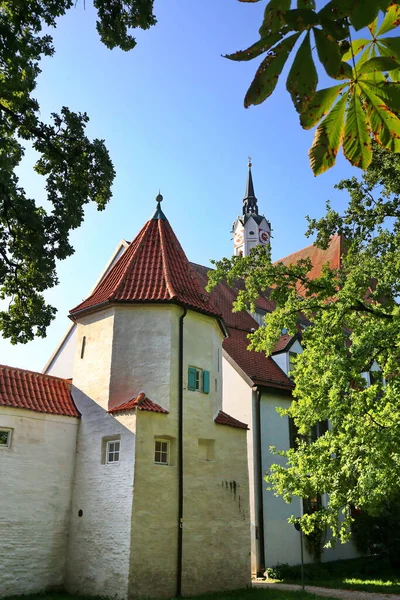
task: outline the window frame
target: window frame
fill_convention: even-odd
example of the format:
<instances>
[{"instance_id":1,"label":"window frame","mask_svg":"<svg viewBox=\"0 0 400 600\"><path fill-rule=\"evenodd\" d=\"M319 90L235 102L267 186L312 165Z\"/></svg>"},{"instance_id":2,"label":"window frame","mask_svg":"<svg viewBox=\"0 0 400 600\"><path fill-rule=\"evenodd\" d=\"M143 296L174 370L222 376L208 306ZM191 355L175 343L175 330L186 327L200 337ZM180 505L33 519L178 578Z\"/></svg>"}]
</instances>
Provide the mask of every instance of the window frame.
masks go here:
<instances>
[{"instance_id":1,"label":"window frame","mask_svg":"<svg viewBox=\"0 0 400 600\"><path fill-rule=\"evenodd\" d=\"M108 464L112 465L121 463L120 462L121 446L121 440L119 439L116 439L112 440L108 440L106 443L106 451L105 462L108 466ZM109 460L110 455L111 453L114 457L117 452L118 454L118 460ZM110 451L110 446L117 444L118 444L118 450L112 449L114 450Z\"/></svg>"},{"instance_id":2,"label":"window frame","mask_svg":"<svg viewBox=\"0 0 400 600\"><path fill-rule=\"evenodd\" d=\"M165 438L155 438L154 441L154 449L153 460L155 465L168 466L171 464L171 449L170 440ZM157 461L156 458L156 453L162 454L166 454L166 462ZM166 449L165 451L161 449L159 450L156 449L157 445L157 443L164 444L166 444Z\"/></svg>"},{"instance_id":3,"label":"window frame","mask_svg":"<svg viewBox=\"0 0 400 600\"><path fill-rule=\"evenodd\" d=\"M13 428L4 427L0 427L0 433L3 432L4 432L8 433L7 440L7 444L0 444L0 449L10 449L11 445Z\"/></svg>"},{"instance_id":4,"label":"window frame","mask_svg":"<svg viewBox=\"0 0 400 600\"><path fill-rule=\"evenodd\" d=\"M299 353L292 351L294 350L289 350L287 354L288 358L288 374L293 373L295 368L295 364L294 363L291 369L291 356L297 358L298 354Z\"/></svg>"}]
</instances>

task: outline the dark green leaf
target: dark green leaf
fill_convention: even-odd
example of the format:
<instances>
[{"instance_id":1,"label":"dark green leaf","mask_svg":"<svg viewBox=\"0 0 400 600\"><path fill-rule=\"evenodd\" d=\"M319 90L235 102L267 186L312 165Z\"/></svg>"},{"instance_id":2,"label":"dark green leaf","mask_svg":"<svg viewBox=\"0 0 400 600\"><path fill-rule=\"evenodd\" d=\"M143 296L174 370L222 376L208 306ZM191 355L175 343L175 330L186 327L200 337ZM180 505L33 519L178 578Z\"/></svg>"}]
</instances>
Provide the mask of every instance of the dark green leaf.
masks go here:
<instances>
[{"instance_id":1,"label":"dark green leaf","mask_svg":"<svg viewBox=\"0 0 400 600\"><path fill-rule=\"evenodd\" d=\"M286 62L289 55L301 33L296 33L282 41L281 43L269 52L267 56L262 62L256 73L255 77L246 94L244 102L246 108L253 104L259 104L271 95L277 84L279 76Z\"/></svg>"},{"instance_id":2,"label":"dark green leaf","mask_svg":"<svg viewBox=\"0 0 400 600\"><path fill-rule=\"evenodd\" d=\"M245 50L236 52L231 54L224 57L234 61L248 61L253 59L257 57L267 51L271 48L283 38L286 32L281 31L261 39L251 46Z\"/></svg>"},{"instance_id":3,"label":"dark green leaf","mask_svg":"<svg viewBox=\"0 0 400 600\"><path fill-rule=\"evenodd\" d=\"M313 10L315 10L316 6L315 0L297 0L297 8L301 9L306 8Z\"/></svg>"},{"instance_id":4,"label":"dark green leaf","mask_svg":"<svg viewBox=\"0 0 400 600\"><path fill-rule=\"evenodd\" d=\"M284 13L283 18L287 25L292 29L298 31L303 31L315 25L319 22L317 14L313 10L305 9L293 9L295 10L290 10Z\"/></svg>"},{"instance_id":5,"label":"dark green leaf","mask_svg":"<svg viewBox=\"0 0 400 600\"><path fill-rule=\"evenodd\" d=\"M364 1L359 0L359 1L354 3L354 6L350 14L350 21L353 26L357 31L367 26L373 22L377 16L379 11L379 4L378 0L372 0Z\"/></svg>"},{"instance_id":6,"label":"dark green leaf","mask_svg":"<svg viewBox=\"0 0 400 600\"><path fill-rule=\"evenodd\" d=\"M351 48L342 56L342 60L346 62L352 59L352 56L356 56L369 45L371 44L371 40L363 38L359 38L359 39L354 40L351 45Z\"/></svg>"},{"instance_id":7,"label":"dark green leaf","mask_svg":"<svg viewBox=\"0 0 400 600\"><path fill-rule=\"evenodd\" d=\"M326 19L332 21L336 21L344 18L349 15L354 6L354 0L348 0L342 1L336 0L332 0L325 5L319 12L318 15L322 20Z\"/></svg>"},{"instance_id":8,"label":"dark green leaf","mask_svg":"<svg viewBox=\"0 0 400 600\"><path fill-rule=\"evenodd\" d=\"M326 34L322 29L313 28L319 58L325 69L328 75L334 78L339 79L352 78L352 70L349 64L342 61L342 58L338 44L331 36Z\"/></svg>"},{"instance_id":9,"label":"dark green leaf","mask_svg":"<svg viewBox=\"0 0 400 600\"><path fill-rule=\"evenodd\" d=\"M400 37L393 37L391 38L384 38L380 40L377 44L379 51L382 56L389 57L396 60L400 63ZM390 71L390 76L393 81L400 81L400 69Z\"/></svg>"},{"instance_id":10,"label":"dark green leaf","mask_svg":"<svg viewBox=\"0 0 400 600\"><path fill-rule=\"evenodd\" d=\"M390 57L375 57L370 59L360 66L357 70L358 77L359 76L365 73L388 71L388 72L399 69L400 65L399 61L394 59Z\"/></svg>"},{"instance_id":11,"label":"dark green leaf","mask_svg":"<svg viewBox=\"0 0 400 600\"><path fill-rule=\"evenodd\" d=\"M374 94L372 87L366 83L361 85L367 101L367 112L372 132L376 141L381 145L393 152L400 152L400 120L383 101L382 98Z\"/></svg>"},{"instance_id":12,"label":"dark green leaf","mask_svg":"<svg viewBox=\"0 0 400 600\"><path fill-rule=\"evenodd\" d=\"M329 113L318 127L315 134L313 143L309 153L310 162L314 175L320 174L327 170L335 164L337 153L340 147L342 141L344 128L344 117L348 93L347 91Z\"/></svg>"},{"instance_id":13,"label":"dark green leaf","mask_svg":"<svg viewBox=\"0 0 400 600\"><path fill-rule=\"evenodd\" d=\"M277 32L284 25L283 16L284 12L290 9L291 0L270 0L266 6L264 13L264 19L259 31L261 37L266 37L272 34Z\"/></svg>"},{"instance_id":14,"label":"dark green leaf","mask_svg":"<svg viewBox=\"0 0 400 600\"><path fill-rule=\"evenodd\" d=\"M393 0L378 0L379 6L381 11L385 12L385 14L387 10L392 1Z\"/></svg>"},{"instance_id":15,"label":"dark green leaf","mask_svg":"<svg viewBox=\"0 0 400 600\"><path fill-rule=\"evenodd\" d=\"M400 5L396 2L389 7L386 13L386 15L376 35L379 36L397 27L400 23Z\"/></svg>"},{"instance_id":16,"label":"dark green leaf","mask_svg":"<svg viewBox=\"0 0 400 600\"><path fill-rule=\"evenodd\" d=\"M290 93L295 107L298 112L303 112L314 96L318 82L318 76L312 56L310 41L310 32L308 32L305 37L296 55L289 73L287 81L287 89Z\"/></svg>"},{"instance_id":17,"label":"dark green leaf","mask_svg":"<svg viewBox=\"0 0 400 600\"><path fill-rule=\"evenodd\" d=\"M346 121L343 142L343 150L346 157L352 164L365 170L371 162L372 156L372 147L371 140L368 129L367 119L362 107L359 94L354 91L349 104L346 116Z\"/></svg>"},{"instance_id":18,"label":"dark green leaf","mask_svg":"<svg viewBox=\"0 0 400 600\"><path fill-rule=\"evenodd\" d=\"M329 111L337 97L347 84L339 85L317 91L311 103L307 107L305 111L300 116L300 123L304 129L309 129L315 126Z\"/></svg>"}]
</instances>

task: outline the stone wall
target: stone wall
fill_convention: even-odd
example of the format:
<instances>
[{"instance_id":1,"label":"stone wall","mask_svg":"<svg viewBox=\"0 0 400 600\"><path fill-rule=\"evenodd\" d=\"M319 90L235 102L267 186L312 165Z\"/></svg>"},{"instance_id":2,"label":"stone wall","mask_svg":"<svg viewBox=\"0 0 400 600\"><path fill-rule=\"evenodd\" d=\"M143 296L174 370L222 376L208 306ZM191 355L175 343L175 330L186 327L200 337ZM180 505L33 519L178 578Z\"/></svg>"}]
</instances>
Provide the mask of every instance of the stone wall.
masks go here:
<instances>
[{"instance_id":1,"label":"stone wall","mask_svg":"<svg viewBox=\"0 0 400 600\"><path fill-rule=\"evenodd\" d=\"M71 502L71 495L77 432L79 422L78 418L39 413L23 409L2 407L0 409L0 427L13 428L10 448L0 448L0 478L2 489L0 505L0 529L2 536L0 559L0 596L22 595L63 586Z\"/></svg>"}]
</instances>

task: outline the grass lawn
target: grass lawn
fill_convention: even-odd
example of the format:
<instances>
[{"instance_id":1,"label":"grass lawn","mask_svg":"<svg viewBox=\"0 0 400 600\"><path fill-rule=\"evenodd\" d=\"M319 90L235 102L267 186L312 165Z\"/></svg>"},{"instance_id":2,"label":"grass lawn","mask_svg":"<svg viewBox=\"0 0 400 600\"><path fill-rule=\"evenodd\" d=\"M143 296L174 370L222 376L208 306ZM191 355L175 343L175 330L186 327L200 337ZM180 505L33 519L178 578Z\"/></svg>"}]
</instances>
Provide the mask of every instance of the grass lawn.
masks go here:
<instances>
[{"instance_id":1,"label":"grass lawn","mask_svg":"<svg viewBox=\"0 0 400 600\"><path fill-rule=\"evenodd\" d=\"M292 592L273 589L252 589L248 589L204 595L190 598L190 600L315 600L322 599L322 597L304 592ZM95 600L94 597L74 596L64 593L59 593L53 594L43 594L24 596L15 596L4 600ZM330 600L325 596L323 600ZM99 597L96 600L101 600Z\"/></svg>"},{"instance_id":2,"label":"grass lawn","mask_svg":"<svg viewBox=\"0 0 400 600\"><path fill-rule=\"evenodd\" d=\"M390 566L388 560L374 557L339 561L328 563L305 565L305 584L324 587L373 592L400 594L400 571L393 570ZM281 582L298 584L301 580L300 566L292 567L282 565L278 567L282 573L278 578Z\"/></svg>"}]
</instances>

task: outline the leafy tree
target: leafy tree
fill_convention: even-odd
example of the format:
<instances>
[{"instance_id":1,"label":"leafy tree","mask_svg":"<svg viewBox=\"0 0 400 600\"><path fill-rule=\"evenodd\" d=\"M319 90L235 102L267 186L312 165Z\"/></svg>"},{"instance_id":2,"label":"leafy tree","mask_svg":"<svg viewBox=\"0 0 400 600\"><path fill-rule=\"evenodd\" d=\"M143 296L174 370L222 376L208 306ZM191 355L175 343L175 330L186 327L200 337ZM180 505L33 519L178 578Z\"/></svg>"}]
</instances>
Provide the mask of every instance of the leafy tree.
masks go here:
<instances>
[{"instance_id":1,"label":"leafy tree","mask_svg":"<svg viewBox=\"0 0 400 600\"><path fill-rule=\"evenodd\" d=\"M8 309L0 312L0 331L13 342L26 342L36 335L43 337L56 309L45 303L42 292L57 283L56 259L64 259L73 253L69 240L69 232L82 223L85 204L93 201L99 210L103 210L111 196L111 187L115 173L107 150L102 139L89 140L85 132L88 116L84 113L74 113L64 106L46 122L40 120L40 106L34 96L37 78L41 71L39 65L42 57L55 54L51 36L43 31L56 27L56 20L75 4L72 0L0 0L0 298L11 298ZM97 29L103 43L109 48L132 49L136 43L130 32L132 28L146 29L156 22L153 13L153 0L93 0L98 13ZM40 155L33 169L46 178L46 190L50 208L46 210L29 197L20 185L15 171L24 155L24 144L30 144Z\"/></svg>"},{"instance_id":2,"label":"leafy tree","mask_svg":"<svg viewBox=\"0 0 400 600\"><path fill-rule=\"evenodd\" d=\"M263 21L259 30L260 39L247 49L226 56L234 61L250 61L266 53L244 98L245 107L260 104L273 93L286 62L298 43L298 48L287 78L286 87L299 114L301 126L308 130L318 124L309 154L311 167L316 176L334 165L341 144L346 158L354 165L366 170L372 159L371 134L378 143L394 152L400 152L400 120L397 115L400 110L399 80L400 76L400 38L383 35L394 30L400 22L400 7L397 2L389 0L331 0L316 12L316 0L297 0L296 8L291 8L291 0L270 0L266 6ZM317 91L318 74L315 62L315 54L329 77L341 83ZM354 33L368 27L369 38L354 39ZM257 2L260 0L239 0L245 2ZM312 40L317 50L313 53Z\"/></svg>"},{"instance_id":3,"label":"leafy tree","mask_svg":"<svg viewBox=\"0 0 400 600\"><path fill-rule=\"evenodd\" d=\"M308 233L317 232L316 245L326 249L333 234L343 235L346 248L340 269L332 270L326 264L320 277L313 280L308 276L311 266L310 260L301 260L292 265L272 264L269 252L256 247L248 257L235 257L217 262L215 271L210 274L210 288L224 277L231 284L240 277L245 287L238 295L234 310L252 309L260 291L267 293L277 306L276 311L266 315L265 325L250 336L250 348L271 354L284 326L292 334L296 334L298 316L303 314L312 324L302 334L303 351L296 361L294 375L296 385L295 398L289 410L281 412L293 418L299 433L297 447L285 452L275 451L287 457L286 466L274 465L268 479L270 486L288 502L295 496L306 498L329 493L328 505L301 518L302 528L307 535L317 528L329 527L336 538L348 539L352 518L349 507L367 507L369 514L378 514L382 504L400 496L400 308L398 301L400 294L400 156L382 148L374 142L372 163L360 180L353 178L339 182L338 188L350 194L349 206L341 216L328 205L325 217L318 221L310 220ZM317 424L328 419L332 427L316 440L310 440L310 433ZM365 377L375 360L382 374L371 376L370 385Z\"/></svg>"}]
</instances>

